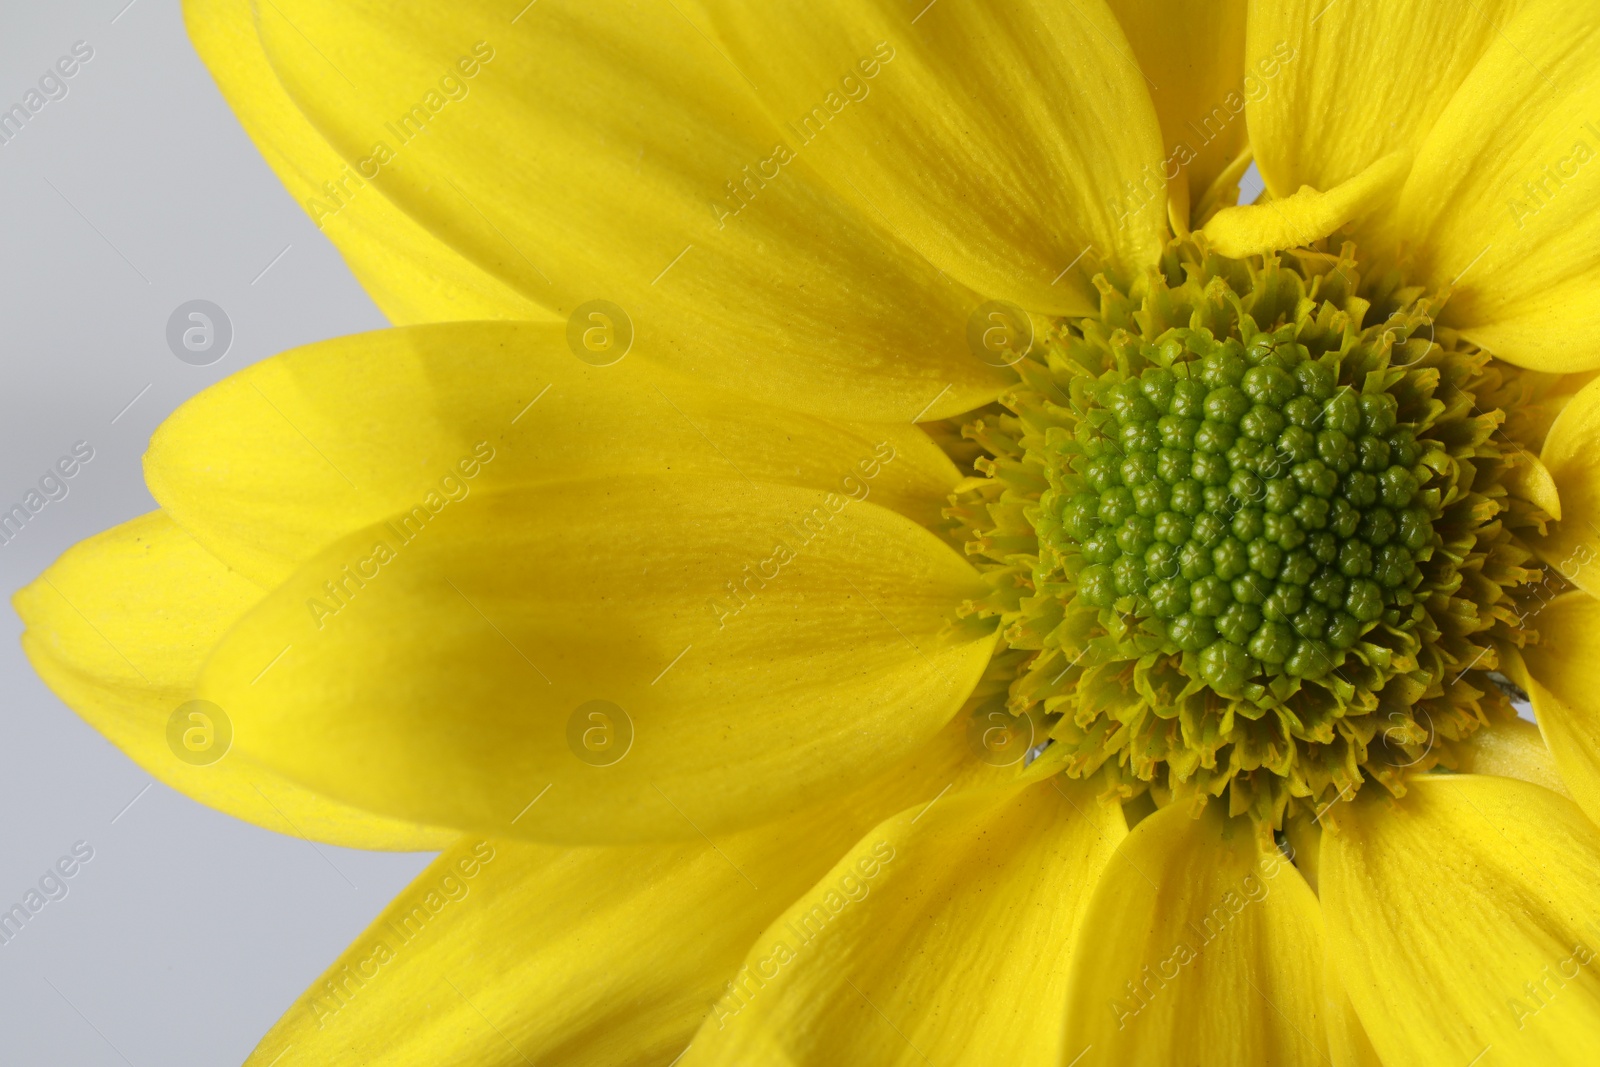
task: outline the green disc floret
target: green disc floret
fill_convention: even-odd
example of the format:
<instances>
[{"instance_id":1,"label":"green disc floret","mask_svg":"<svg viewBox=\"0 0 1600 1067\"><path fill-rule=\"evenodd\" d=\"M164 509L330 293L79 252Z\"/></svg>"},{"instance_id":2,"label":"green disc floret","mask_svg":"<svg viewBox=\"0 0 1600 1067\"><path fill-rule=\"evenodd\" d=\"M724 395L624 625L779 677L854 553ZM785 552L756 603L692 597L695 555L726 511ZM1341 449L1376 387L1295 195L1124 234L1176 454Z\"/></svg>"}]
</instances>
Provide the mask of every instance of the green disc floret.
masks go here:
<instances>
[{"instance_id":1,"label":"green disc floret","mask_svg":"<svg viewBox=\"0 0 1600 1067\"><path fill-rule=\"evenodd\" d=\"M1432 545L1432 516L1420 497L1429 472L1421 467L1414 427L1400 421L1397 397L1379 388L1379 376L1342 384L1337 354L1314 357L1286 331L1250 339L1216 338L1203 329L1176 329L1144 350L1148 365L1136 374L1109 373L1087 390L1091 432L1069 464L1079 490L1066 497L1061 513L1062 549L1082 555L1077 594L1090 605L1145 617L1178 650L1196 653L1203 679L1220 692L1237 693L1248 680L1271 676L1320 677L1339 664L1343 652L1387 616L1406 619L1420 578L1418 557Z\"/></svg>"},{"instance_id":2,"label":"green disc floret","mask_svg":"<svg viewBox=\"0 0 1600 1067\"><path fill-rule=\"evenodd\" d=\"M1555 519L1527 494L1527 467L1547 426L1549 382L1504 365L1437 319L1445 295L1407 284L1401 266L1364 262L1348 241L1232 259L1211 250L1202 233L1170 242L1157 269L1132 276L1098 275L1099 315L1057 322L1013 368L1018 382L963 426L961 446L945 446L970 470L945 511L949 532L983 574L986 592L961 608L962 625L998 627L998 651L972 700L974 723L995 711L1027 716L1045 731L1065 775L1103 778L1105 789L1130 799L1146 791L1157 805L1224 794L1231 814L1249 813L1262 828L1313 820L1372 781L1399 795L1409 778L1461 758L1453 746L1514 713L1494 673L1527 637L1526 617L1565 587L1526 541Z\"/></svg>"}]
</instances>

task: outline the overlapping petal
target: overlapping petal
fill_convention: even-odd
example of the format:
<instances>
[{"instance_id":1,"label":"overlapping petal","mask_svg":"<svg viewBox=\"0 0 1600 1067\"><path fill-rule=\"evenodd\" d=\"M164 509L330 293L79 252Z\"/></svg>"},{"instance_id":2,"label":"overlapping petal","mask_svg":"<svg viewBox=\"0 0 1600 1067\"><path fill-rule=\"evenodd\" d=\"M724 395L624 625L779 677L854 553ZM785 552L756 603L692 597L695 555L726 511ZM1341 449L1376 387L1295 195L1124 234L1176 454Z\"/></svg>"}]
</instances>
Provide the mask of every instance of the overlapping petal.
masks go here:
<instances>
[{"instance_id":1,"label":"overlapping petal","mask_svg":"<svg viewBox=\"0 0 1600 1067\"><path fill-rule=\"evenodd\" d=\"M226 751L216 762L185 761L172 746L168 720L188 701L206 656L230 626L260 598L263 591L223 565L162 512L153 512L78 544L13 600L26 626L22 644L33 666L61 699L151 775L167 785L223 812L275 831L351 847L402 850L437 850L455 838L452 832L374 815L304 788ZM223 724L214 723L205 744L226 744Z\"/></svg>"},{"instance_id":2,"label":"overlapping petal","mask_svg":"<svg viewBox=\"0 0 1600 1067\"><path fill-rule=\"evenodd\" d=\"M1007 299L1039 313L1092 313L1099 304L1088 278L1104 266L1131 272L1154 263L1162 242L1166 216L1160 128L1138 60L1104 0L1077 0L1069 5L1037 0L1005 0L984 4L930 4L918 11L900 0L782 0L756 5L734 0L701 0L732 63L751 78L768 113L794 137L795 150L840 192L947 273L987 299Z\"/></svg>"},{"instance_id":3,"label":"overlapping petal","mask_svg":"<svg viewBox=\"0 0 1600 1067\"><path fill-rule=\"evenodd\" d=\"M1169 195L1186 198L1177 218L1186 226L1192 209L1198 209L1214 184L1236 183L1239 175L1231 172L1249 144L1245 114L1248 100L1265 91L1280 64L1274 56L1245 56L1246 0L1229 0L1201 5L1177 0L1107 0L1146 76L1146 83L1160 122L1164 146L1161 175L1169 181ZM1217 202L1232 203L1219 187L1214 196Z\"/></svg>"},{"instance_id":4,"label":"overlapping petal","mask_svg":"<svg viewBox=\"0 0 1600 1067\"><path fill-rule=\"evenodd\" d=\"M1483 56L1499 40L1499 27L1520 0L1477 0L1465 6L1452 0L1411 0L1403 4L1317 0L1252 0L1249 11L1246 56L1275 58L1278 64L1262 72L1264 89L1248 103L1249 128L1256 161L1269 193L1283 198L1306 186L1325 192L1353 178L1389 153L1414 153Z\"/></svg>"},{"instance_id":5,"label":"overlapping petal","mask_svg":"<svg viewBox=\"0 0 1600 1067\"><path fill-rule=\"evenodd\" d=\"M1572 396L1551 424L1539 457L1561 499L1561 520L1553 525L1542 538L1530 532L1529 537L1545 562L1557 570L1562 578L1591 593L1600 593L1600 450L1595 447L1596 434L1600 431L1600 382L1590 382Z\"/></svg>"},{"instance_id":6,"label":"overlapping petal","mask_svg":"<svg viewBox=\"0 0 1600 1067\"><path fill-rule=\"evenodd\" d=\"M1238 257L1269 254L1277 249L1310 245L1363 216L1398 192L1410 165L1410 155L1398 151L1380 159L1354 177L1324 192L1307 186L1288 196L1258 204L1226 208L1205 225L1204 231L1212 246L1222 255Z\"/></svg>"},{"instance_id":7,"label":"overlapping petal","mask_svg":"<svg viewBox=\"0 0 1600 1067\"><path fill-rule=\"evenodd\" d=\"M1044 1066L1064 1063L1060 1009L1065 995L1071 933L1082 902L1124 831L1120 810L1099 802L1086 784L1045 782L950 793L900 813L869 832L755 941L745 963L682 1059L683 1066L734 1064L746 1067L803 1063L909 1065L934 1061Z\"/></svg>"},{"instance_id":8,"label":"overlapping petal","mask_svg":"<svg viewBox=\"0 0 1600 1067\"><path fill-rule=\"evenodd\" d=\"M1498 776L1424 775L1413 778L1403 799L1362 798L1338 813L1337 832L1325 833L1320 884L1330 953L1370 1038L1386 1064L1459 1065L1486 1054L1508 1063L1587 1062L1600 1054L1600 931L1595 925L1594 887L1600 879L1600 832L1572 802L1538 786Z\"/></svg>"},{"instance_id":9,"label":"overlapping petal","mask_svg":"<svg viewBox=\"0 0 1600 1067\"><path fill-rule=\"evenodd\" d=\"M1384 1067L1372 1044L1347 994L1331 957L1325 957L1323 975L1323 989L1327 1012L1328 1058L1333 1067Z\"/></svg>"},{"instance_id":10,"label":"overlapping petal","mask_svg":"<svg viewBox=\"0 0 1600 1067\"><path fill-rule=\"evenodd\" d=\"M1491 727L1478 730L1457 747L1458 765L1456 769L1464 773L1491 775L1515 778L1538 785L1564 796L1570 793L1549 747L1541 735L1540 727L1532 722L1519 718L1494 723Z\"/></svg>"},{"instance_id":11,"label":"overlapping petal","mask_svg":"<svg viewBox=\"0 0 1600 1067\"><path fill-rule=\"evenodd\" d=\"M1593 189L1600 150L1600 129L1593 125L1600 94L1589 74L1600 59L1600 18L1591 7L1550 0L1495 0L1463 6L1443 0L1391 5L1307 1L1252 5L1248 46L1253 53L1280 42L1295 54L1273 92L1250 104L1251 137L1268 190L1283 198L1305 184L1326 192L1392 152L1415 157L1393 208L1374 217L1362 232L1369 250L1399 254L1414 281L1454 291L1443 318L1476 343L1521 366L1562 373L1600 367L1600 301L1594 295L1600 270L1600 212Z\"/></svg>"},{"instance_id":12,"label":"overlapping petal","mask_svg":"<svg viewBox=\"0 0 1600 1067\"><path fill-rule=\"evenodd\" d=\"M1067 1019L1066 1060L1081 1053L1084 1066L1135 1063L1234 1064L1238 1063L1321 1064L1328 1058L1322 989L1323 929L1316 898L1293 866L1277 850L1262 852L1255 827L1246 819L1228 819L1215 802L1197 817L1183 804L1170 804L1139 822L1117 849L1085 907L1073 953Z\"/></svg>"},{"instance_id":13,"label":"overlapping petal","mask_svg":"<svg viewBox=\"0 0 1600 1067\"><path fill-rule=\"evenodd\" d=\"M1412 279L1455 290L1443 318L1471 340L1518 366L1563 373L1600 368L1600 177L1600 87L1592 75L1600 61L1600 11L1592 5L1530 0L1494 28L1490 45L1422 143L1392 221L1392 236L1409 247ZM1462 21L1474 27L1484 18L1477 5Z\"/></svg>"},{"instance_id":14,"label":"overlapping petal","mask_svg":"<svg viewBox=\"0 0 1600 1067\"><path fill-rule=\"evenodd\" d=\"M216 554L265 585L277 584L305 559L340 536L420 506L430 509L487 488L536 494L546 484L641 475L701 476L723 482L801 485L877 502L930 524L958 475L950 461L908 420L896 425L845 424L777 409L698 385L626 357L612 366L590 366L573 355L563 326L486 322L445 324L374 332L310 345L245 369L185 404L156 432L145 460L146 477L157 500Z\"/></svg>"},{"instance_id":15,"label":"overlapping petal","mask_svg":"<svg viewBox=\"0 0 1600 1067\"><path fill-rule=\"evenodd\" d=\"M1528 690L1539 725L1561 779L1570 795L1593 818L1600 822L1600 694L1596 687L1594 671L1600 649L1600 602L1586 592L1577 591L1557 597L1542 608L1538 616L1539 642L1524 650Z\"/></svg>"},{"instance_id":16,"label":"overlapping petal","mask_svg":"<svg viewBox=\"0 0 1600 1067\"><path fill-rule=\"evenodd\" d=\"M359 160L339 155L295 105L272 70L258 34L253 0L184 0L184 16L189 35L238 120L291 195L341 251L354 274L392 322L397 324L472 319L556 319L555 315L469 259L396 205L361 169Z\"/></svg>"},{"instance_id":17,"label":"overlapping petal","mask_svg":"<svg viewBox=\"0 0 1600 1067\"><path fill-rule=\"evenodd\" d=\"M977 359L966 344L966 323L982 299L902 243L874 213L850 204L816 175L810 153L760 111L751 87L702 29L669 0L633 0L618 7L545 3L512 22L502 7L483 0L453 4L281 1L260 7L257 28L268 59L289 96L341 158L371 175L371 185L440 241L517 293L566 318L587 302L603 298L623 307L637 330L637 351L744 394L851 417L899 421L959 413L995 396L1010 375Z\"/></svg>"},{"instance_id":18,"label":"overlapping petal","mask_svg":"<svg viewBox=\"0 0 1600 1067\"><path fill-rule=\"evenodd\" d=\"M310 559L234 626L208 663L197 693L229 710L241 752L317 789L390 815L497 834L580 843L694 836L758 822L821 798L901 759L951 719L990 658L994 634L952 625L955 608L983 588L969 566L932 534L892 511L833 492L660 474L542 485L537 493L476 492L429 515L425 509L356 531ZM548 796L523 816L518 814L548 787Z\"/></svg>"},{"instance_id":19,"label":"overlapping petal","mask_svg":"<svg viewBox=\"0 0 1600 1067\"><path fill-rule=\"evenodd\" d=\"M251 1065L266 1067L289 1051L329 1067L385 1067L423 1062L438 1067L520 1067L528 1062L585 1067L666 1064L682 1051L738 970L740 958L764 927L830 867L877 820L912 803L925 803L947 788L965 788L1002 773L971 760L962 726L955 726L881 778L814 808L739 834L694 842L626 847L566 849L514 841L465 839L422 873L295 1004L256 1049Z\"/></svg>"}]
</instances>

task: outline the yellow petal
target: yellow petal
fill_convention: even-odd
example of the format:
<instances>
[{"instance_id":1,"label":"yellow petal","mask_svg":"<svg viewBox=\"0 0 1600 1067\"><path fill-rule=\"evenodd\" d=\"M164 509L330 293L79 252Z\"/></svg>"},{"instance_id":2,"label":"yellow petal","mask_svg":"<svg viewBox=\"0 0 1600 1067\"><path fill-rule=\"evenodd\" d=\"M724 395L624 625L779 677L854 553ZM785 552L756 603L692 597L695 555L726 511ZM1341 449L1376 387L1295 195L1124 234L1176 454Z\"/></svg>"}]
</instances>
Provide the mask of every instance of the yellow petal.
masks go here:
<instances>
[{"instance_id":1,"label":"yellow petal","mask_svg":"<svg viewBox=\"0 0 1600 1067\"><path fill-rule=\"evenodd\" d=\"M1542 736L1537 724L1518 718L1492 724L1492 728L1480 729L1455 748L1460 763L1456 769L1464 773L1511 777L1536 784L1565 796L1570 795L1558 769L1554 757Z\"/></svg>"},{"instance_id":2,"label":"yellow petal","mask_svg":"<svg viewBox=\"0 0 1600 1067\"><path fill-rule=\"evenodd\" d=\"M1600 883L1600 834L1573 803L1537 786L1507 778L1471 775L1420 775L1402 800L1363 799L1339 812L1337 831L1324 834L1321 891L1330 954L1375 1047L1385 1063L1458 1066L1472 1061L1526 1064L1593 1062L1600 1050L1600 932L1595 926L1595 885Z\"/></svg>"},{"instance_id":3,"label":"yellow petal","mask_svg":"<svg viewBox=\"0 0 1600 1067\"><path fill-rule=\"evenodd\" d=\"M1044 783L958 792L909 809L877 827L755 940L731 990L718 1001L681 1063L683 1067L707 1065L850 1064L905 1065L955 1061L1050 1067L1063 1063L1060 1024L1076 912L1124 831L1118 807L1099 803L1082 783Z\"/></svg>"},{"instance_id":4,"label":"yellow petal","mask_svg":"<svg viewBox=\"0 0 1600 1067\"><path fill-rule=\"evenodd\" d=\"M261 591L215 559L159 510L77 544L32 584L16 594L13 602L26 627L22 644L36 670L59 697L157 780L213 808L272 830L350 847L417 851L439 849L454 839L454 833L373 815L295 785L274 772L250 764L222 747L220 758L207 762L211 746L226 744L227 724L199 722L193 744L182 748L194 761L183 759L169 737L169 721L188 700L206 655L226 630L260 598ZM175 736L182 747L187 724Z\"/></svg>"},{"instance_id":5,"label":"yellow petal","mask_svg":"<svg viewBox=\"0 0 1600 1067\"><path fill-rule=\"evenodd\" d=\"M1251 141L1267 190L1282 198L1305 185L1327 191L1356 177L1387 154L1414 152L1484 52L1497 40L1497 27L1513 0L1476 0L1465 6L1455 0L1415 0L1402 4L1328 2L1324 0L1259 0L1251 5L1246 55L1277 59L1276 73L1262 71L1264 88L1248 107Z\"/></svg>"},{"instance_id":6,"label":"yellow petal","mask_svg":"<svg viewBox=\"0 0 1600 1067\"><path fill-rule=\"evenodd\" d=\"M189 35L232 110L287 190L342 252L350 268L389 319L397 324L487 318L552 319L556 317L453 249L360 175L357 158L339 155L292 102L270 66L256 31L253 0L184 0L184 16Z\"/></svg>"},{"instance_id":7,"label":"yellow petal","mask_svg":"<svg viewBox=\"0 0 1600 1067\"><path fill-rule=\"evenodd\" d=\"M527 1062L582 1067L665 1065L683 1050L762 929L832 866L862 833L892 812L997 774L971 758L963 726L953 726L879 780L814 809L729 837L663 845L570 849L511 841L466 839L420 875L293 1006L255 1050L250 1067L267 1067L287 1052L322 1067L397 1067L414 1064L470 1064L474 1067L525 1067Z\"/></svg>"},{"instance_id":8,"label":"yellow petal","mask_svg":"<svg viewBox=\"0 0 1600 1067\"><path fill-rule=\"evenodd\" d=\"M1559 596L1543 607L1536 618L1539 642L1522 649L1528 676L1528 690L1539 726L1567 792L1593 818L1600 822L1600 687L1596 686L1595 667L1600 650L1600 602L1586 592L1577 591Z\"/></svg>"},{"instance_id":9,"label":"yellow petal","mask_svg":"<svg viewBox=\"0 0 1600 1067\"><path fill-rule=\"evenodd\" d=\"M341 156L372 173L371 186L464 258L565 320L593 300L607 300L623 308L636 329L636 351L743 394L846 417L898 421L960 413L993 398L1013 375L976 358L966 342L967 320L983 300L902 244L874 213L849 204L819 179L802 144L763 115L749 86L713 41L669 0L645 0L623 11L589 5L544 5L513 21L499 2L326 4L316 0L278 0L259 7L259 31L268 59L295 103Z\"/></svg>"},{"instance_id":10,"label":"yellow petal","mask_svg":"<svg viewBox=\"0 0 1600 1067\"><path fill-rule=\"evenodd\" d=\"M1455 290L1441 320L1502 359L1537 370L1567 372L1600 368L1600 152L1600 86L1591 75L1600 65L1600 11L1593 5L1539 0L1524 4L1495 31L1488 48L1419 149L1394 219L1394 232L1414 249L1413 279ZM1450 4L1450 17L1476 26L1481 17ZM1423 61L1434 62L1433 48L1418 50L1407 43L1403 47Z\"/></svg>"},{"instance_id":11,"label":"yellow petal","mask_svg":"<svg viewBox=\"0 0 1600 1067\"><path fill-rule=\"evenodd\" d=\"M442 508L414 533L401 518L361 530L312 558L235 625L209 662L196 692L229 710L241 752L331 795L399 817L511 836L585 844L688 836L755 824L795 805L813 803L904 757L951 718L987 664L995 635L950 624L957 606L982 590L974 571L937 537L887 509L838 494L681 475L574 481L512 494L478 492Z\"/></svg>"},{"instance_id":12,"label":"yellow petal","mask_svg":"<svg viewBox=\"0 0 1600 1067\"><path fill-rule=\"evenodd\" d=\"M1600 370L1561 375L1546 375L1539 372L1525 372L1530 382L1542 387L1536 396L1518 405L1515 411L1507 414L1516 416L1516 437L1534 448L1541 448L1555 420L1576 395L1587 385L1600 376Z\"/></svg>"},{"instance_id":13,"label":"yellow petal","mask_svg":"<svg viewBox=\"0 0 1600 1067\"><path fill-rule=\"evenodd\" d=\"M1556 520L1562 519L1562 505L1558 489L1551 473L1540 460L1529 453L1524 452L1516 457L1518 461L1504 476L1503 483L1511 494L1534 504Z\"/></svg>"},{"instance_id":14,"label":"yellow petal","mask_svg":"<svg viewBox=\"0 0 1600 1067\"><path fill-rule=\"evenodd\" d=\"M1108 0L1147 79L1164 138L1163 178L1177 173L1192 205L1199 206L1210 187L1247 146L1246 102L1271 84L1265 74L1280 65L1270 54L1245 60L1246 0L1227 0L1203 5L1171 0Z\"/></svg>"},{"instance_id":15,"label":"yellow petal","mask_svg":"<svg viewBox=\"0 0 1600 1067\"><path fill-rule=\"evenodd\" d=\"M1173 804L1142 820L1120 845L1084 910L1074 951L1067 1017L1066 1062L1087 1049L1086 1063L1323 1064L1328 1058L1322 999L1323 935L1317 900L1296 870L1275 850L1264 854L1248 820L1229 820L1214 803L1195 819L1184 805Z\"/></svg>"},{"instance_id":16,"label":"yellow petal","mask_svg":"<svg viewBox=\"0 0 1600 1067\"><path fill-rule=\"evenodd\" d=\"M1409 157L1401 151L1379 159L1356 176L1324 192L1305 185L1292 195L1260 204L1224 208L1205 225L1204 232L1214 248L1222 255L1236 257L1262 254L1277 249L1307 245L1330 234L1382 204L1400 188L1409 167Z\"/></svg>"},{"instance_id":17,"label":"yellow petal","mask_svg":"<svg viewBox=\"0 0 1600 1067\"><path fill-rule=\"evenodd\" d=\"M709 22L735 64L758 84L761 101L796 151L844 196L984 299L1011 300L1033 311L1084 314L1098 310L1098 296L1087 280L1104 265L1132 273L1154 263L1164 238L1166 212L1160 129L1139 62L1104 0L1007 0L1003 3L929 5L918 15L901 0L780 0L761 4L732 0L708 0Z\"/></svg>"},{"instance_id":18,"label":"yellow petal","mask_svg":"<svg viewBox=\"0 0 1600 1067\"><path fill-rule=\"evenodd\" d=\"M649 473L699 473L716 479L806 485L883 503L930 526L959 475L948 459L914 426L849 425L787 412L709 390L634 361L593 367L572 355L564 327L528 323L458 323L375 332L311 345L251 366L190 400L156 432L144 464L154 496L210 550L262 584L272 585L338 537L419 505L494 488L528 491L543 483Z\"/></svg>"},{"instance_id":19,"label":"yellow petal","mask_svg":"<svg viewBox=\"0 0 1600 1067\"><path fill-rule=\"evenodd\" d=\"M1600 449L1595 446L1600 432L1600 379L1584 386L1563 408L1549 429L1539 460L1549 476L1561 502L1560 519L1543 538L1531 531L1524 535L1536 548L1541 556L1567 580L1592 593L1600 593L1600 554L1595 545L1600 533Z\"/></svg>"},{"instance_id":20,"label":"yellow petal","mask_svg":"<svg viewBox=\"0 0 1600 1067\"><path fill-rule=\"evenodd\" d=\"M1329 1059L1333 1067L1383 1067L1353 1005L1344 989L1331 956L1325 956L1323 972L1323 987L1326 1000Z\"/></svg>"},{"instance_id":21,"label":"yellow petal","mask_svg":"<svg viewBox=\"0 0 1600 1067\"><path fill-rule=\"evenodd\" d=\"M1283 830L1288 846L1289 854L1293 856L1297 871L1301 874L1313 892L1317 892L1322 830L1320 817L1314 812L1301 811L1290 815L1285 824Z\"/></svg>"}]
</instances>

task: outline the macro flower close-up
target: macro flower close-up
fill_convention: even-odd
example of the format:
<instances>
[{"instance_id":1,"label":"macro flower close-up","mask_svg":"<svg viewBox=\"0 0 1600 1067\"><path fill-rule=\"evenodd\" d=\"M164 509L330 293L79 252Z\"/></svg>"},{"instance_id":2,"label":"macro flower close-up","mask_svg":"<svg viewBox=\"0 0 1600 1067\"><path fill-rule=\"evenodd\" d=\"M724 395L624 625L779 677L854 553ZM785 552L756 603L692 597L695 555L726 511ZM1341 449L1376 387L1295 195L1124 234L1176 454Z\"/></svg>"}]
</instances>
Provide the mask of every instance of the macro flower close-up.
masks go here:
<instances>
[{"instance_id":1,"label":"macro flower close-up","mask_svg":"<svg viewBox=\"0 0 1600 1067\"><path fill-rule=\"evenodd\" d=\"M282 1014L249 1065L707 1065L1576 1064L1600 1060L1600 164L1600 5L1562 0L620 0L614 3L186 0L187 32L240 125L393 326L298 347L241 369L177 408L150 438L143 473L159 509L76 545L14 599L31 665L60 698L157 781L238 819L350 848L440 854Z\"/></svg>"}]
</instances>

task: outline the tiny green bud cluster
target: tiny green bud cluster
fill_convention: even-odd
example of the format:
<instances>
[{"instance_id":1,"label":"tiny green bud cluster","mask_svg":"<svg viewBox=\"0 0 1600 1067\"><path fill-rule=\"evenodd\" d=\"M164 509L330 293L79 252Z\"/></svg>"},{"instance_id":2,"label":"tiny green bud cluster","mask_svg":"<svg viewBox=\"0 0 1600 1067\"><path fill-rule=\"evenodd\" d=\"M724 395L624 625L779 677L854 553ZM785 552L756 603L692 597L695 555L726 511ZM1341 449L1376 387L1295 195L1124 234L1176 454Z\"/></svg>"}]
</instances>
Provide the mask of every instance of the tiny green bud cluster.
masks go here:
<instances>
[{"instance_id":1,"label":"tiny green bud cluster","mask_svg":"<svg viewBox=\"0 0 1600 1067\"><path fill-rule=\"evenodd\" d=\"M1407 284L1400 270L1385 265L1368 274L1350 241L1234 259L1218 255L1200 234L1170 242L1157 269L1127 280L1099 275L1100 315L1058 324L1014 367L1019 382L961 429L979 454L944 514L988 588L962 610L963 619L998 621L1001 646L974 700L974 715L1024 715L1045 728L1069 777L1098 777L1125 798L1148 790L1156 804L1226 795L1229 808L1277 830L1297 813L1312 816L1374 781L1398 796L1409 778L1452 760L1452 745L1513 713L1488 672L1527 638L1527 613L1548 577L1533 546L1554 517L1519 483L1546 424L1539 416L1544 376L1524 375L1437 322L1443 298Z\"/></svg>"},{"instance_id":2,"label":"tiny green bud cluster","mask_svg":"<svg viewBox=\"0 0 1600 1067\"><path fill-rule=\"evenodd\" d=\"M1084 422L1094 430L1071 460L1074 490L1060 497L1060 532L1082 557L1077 593L1087 603L1152 619L1176 649L1196 654L1202 679L1220 693L1232 695L1257 676L1322 677L1374 625L1403 626L1418 611L1413 592L1422 580L1417 563L1432 554L1436 505L1420 487L1430 475L1414 427L1397 421L1398 401L1389 392L1340 383L1336 355L1314 359L1289 331L1216 341L1206 329L1179 329L1146 346L1149 366L1136 376L1096 382Z\"/></svg>"}]
</instances>

